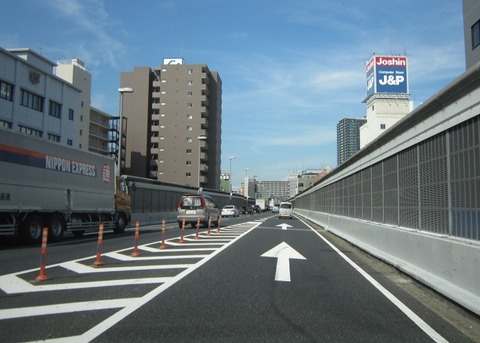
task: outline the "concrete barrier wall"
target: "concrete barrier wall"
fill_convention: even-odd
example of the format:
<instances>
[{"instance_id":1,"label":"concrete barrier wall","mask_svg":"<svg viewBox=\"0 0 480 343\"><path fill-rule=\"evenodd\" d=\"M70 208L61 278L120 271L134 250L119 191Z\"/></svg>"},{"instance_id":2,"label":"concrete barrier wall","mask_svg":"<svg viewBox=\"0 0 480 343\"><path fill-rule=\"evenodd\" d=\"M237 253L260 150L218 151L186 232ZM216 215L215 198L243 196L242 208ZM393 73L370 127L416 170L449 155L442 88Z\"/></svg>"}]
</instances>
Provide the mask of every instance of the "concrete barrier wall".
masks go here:
<instances>
[{"instance_id":1,"label":"concrete barrier wall","mask_svg":"<svg viewBox=\"0 0 480 343\"><path fill-rule=\"evenodd\" d=\"M295 209L295 213L300 215L320 225L329 231L339 236L380 259L392 265L475 313L480 315L480 243L413 230L395 227L333 215L300 209Z\"/></svg>"}]
</instances>

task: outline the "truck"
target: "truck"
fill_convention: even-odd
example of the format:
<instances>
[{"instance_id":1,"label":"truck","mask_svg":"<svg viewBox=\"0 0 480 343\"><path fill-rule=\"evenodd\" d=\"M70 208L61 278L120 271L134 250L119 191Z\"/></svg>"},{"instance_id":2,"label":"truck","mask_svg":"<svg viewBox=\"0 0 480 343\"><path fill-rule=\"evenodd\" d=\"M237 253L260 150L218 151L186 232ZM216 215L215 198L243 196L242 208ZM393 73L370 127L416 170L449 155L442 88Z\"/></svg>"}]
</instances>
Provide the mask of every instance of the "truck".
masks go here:
<instances>
[{"instance_id":1,"label":"truck","mask_svg":"<svg viewBox=\"0 0 480 343\"><path fill-rule=\"evenodd\" d=\"M117 176L115 170L115 161L110 157L61 145L47 140L5 129L0 129L0 236L16 236L27 242L34 243L41 241L44 227L48 227L48 241L60 240L66 230L79 237L88 231L97 231L102 223L106 230L111 229L119 234L124 231L131 221L130 197L126 178Z\"/></svg>"},{"instance_id":2,"label":"truck","mask_svg":"<svg viewBox=\"0 0 480 343\"><path fill-rule=\"evenodd\" d=\"M258 205L260 208L261 212L265 212L266 210L266 203L265 199L255 199L255 205Z\"/></svg>"}]
</instances>

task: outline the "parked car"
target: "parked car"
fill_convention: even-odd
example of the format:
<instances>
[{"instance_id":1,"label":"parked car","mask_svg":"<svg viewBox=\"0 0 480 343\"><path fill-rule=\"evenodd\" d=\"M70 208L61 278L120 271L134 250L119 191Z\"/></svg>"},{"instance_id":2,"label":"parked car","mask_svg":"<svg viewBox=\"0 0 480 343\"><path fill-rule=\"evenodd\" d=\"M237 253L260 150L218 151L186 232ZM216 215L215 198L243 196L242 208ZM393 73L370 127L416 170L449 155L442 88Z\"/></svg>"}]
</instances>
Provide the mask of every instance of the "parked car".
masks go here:
<instances>
[{"instance_id":1,"label":"parked car","mask_svg":"<svg viewBox=\"0 0 480 343\"><path fill-rule=\"evenodd\" d=\"M254 212L259 213L263 212L262 211L261 207L258 205L253 205Z\"/></svg>"},{"instance_id":2,"label":"parked car","mask_svg":"<svg viewBox=\"0 0 480 343\"><path fill-rule=\"evenodd\" d=\"M195 228L198 220L200 217L200 224L207 227L209 216L211 219L211 224L218 227L219 216L220 218L220 211L211 196L198 194L190 195L182 195L178 203L177 210L177 223L181 229L183 220L185 220L185 224L191 224L191 226Z\"/></svg>"},{"instance_id":3,"label":"parked car","mask_svg":"<svg viewBox=\"0 0 480 343\"><path fill-rule=\"evenodd\" d=\"M292 212L293 214L293 207L292 203L288 202L281 202L279 206L279 219L287 217L288 218L293 219Z\"/></svg>"},{"instance_id":4,"label":"parked car","mask_svg":"<svg viewBox=\"0 0 480 343\"><path fill-rule=\"evenodd\" d=\"M233 216L234 217L239 217L240 213L240 210L234 205L227 205L222 208L221 215L223 217Z\"/></svg>"}]
</instances>

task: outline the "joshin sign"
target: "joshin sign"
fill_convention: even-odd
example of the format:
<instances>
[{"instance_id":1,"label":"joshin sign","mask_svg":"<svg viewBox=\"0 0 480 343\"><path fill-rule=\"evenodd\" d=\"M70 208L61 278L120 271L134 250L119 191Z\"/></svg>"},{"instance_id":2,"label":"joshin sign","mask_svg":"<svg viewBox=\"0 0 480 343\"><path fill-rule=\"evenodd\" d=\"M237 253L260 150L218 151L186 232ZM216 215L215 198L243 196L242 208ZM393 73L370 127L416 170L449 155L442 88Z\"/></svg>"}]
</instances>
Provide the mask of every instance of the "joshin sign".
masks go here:
<instances>
[{"instance_id":1,"label":"joshin sign","mask_svg":"<svg viewBox=\"0 0 480 343\"><path fill-rule=\"evenodd\" d=\"M373 56L371 60L367 64L366 73L367 71L367 95L374 93L399 93L408 94L407 62L407 57L403 56L402 57L394 56Z\"/></svg>"}]
</instances>

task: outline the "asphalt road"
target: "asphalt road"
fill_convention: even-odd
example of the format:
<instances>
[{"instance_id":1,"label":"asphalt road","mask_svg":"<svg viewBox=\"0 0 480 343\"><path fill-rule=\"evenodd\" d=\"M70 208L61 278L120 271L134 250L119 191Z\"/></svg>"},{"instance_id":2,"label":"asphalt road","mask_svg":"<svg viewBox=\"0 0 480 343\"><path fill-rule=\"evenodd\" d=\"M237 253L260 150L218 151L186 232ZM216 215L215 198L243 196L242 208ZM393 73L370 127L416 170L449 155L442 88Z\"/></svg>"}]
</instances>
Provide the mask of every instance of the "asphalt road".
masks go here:
<instances>
[{"instance_id":1,"label":"asphalt road","mask_svg":"<svg viewBox=\"0 0 480 343\"><path fill-rule=\"evenodd\" d=\"M225 220L220 233L213 227L209 236L203 227L198 234L193 228L182 232L172 224L165 235L167 249L159 249L162 237L157 226L141 228L139 257L132 257L132 231L120 236L107 236L103 246L102 265L95 268L95 237L66 241L49 247L47 274L51 280L34 281L39 272L31 257L39 247L22 247L3 249L0 262L9 264L0 275L0 330L3 342L50 340L70 342L254 342L476 342L480 335L478 318L459 308L400 273L317 227L312 228L297 218L284 221L267 214Z\"/></svg>"}]
</instances>

